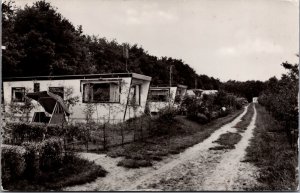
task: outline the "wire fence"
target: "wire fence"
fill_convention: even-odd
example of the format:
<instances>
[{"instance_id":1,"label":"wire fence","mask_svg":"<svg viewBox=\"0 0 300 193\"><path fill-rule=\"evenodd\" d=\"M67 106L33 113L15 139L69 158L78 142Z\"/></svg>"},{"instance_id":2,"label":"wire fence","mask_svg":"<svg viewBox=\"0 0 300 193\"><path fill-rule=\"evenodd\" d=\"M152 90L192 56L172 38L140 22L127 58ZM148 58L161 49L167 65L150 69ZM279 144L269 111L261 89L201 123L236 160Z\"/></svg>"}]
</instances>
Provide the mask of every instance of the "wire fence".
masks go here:
<instances>
[{"instance_id":1,"label":"wire fence","mask_svg":"<svg viewBox=\"0 0 300 193\"><path fill-rule=\"evenodd\" d=\"M116 119L106 123L96 124L90 123L92 124L86 123L87 130L86 137L66 139L66 149L74 151L103 151L108 149L108 148L127 144L136 141L143 140L150 136L150 132L152 127L151 121L151 117L139 117L141 118L129 120L125 122L120 122L122 121Z\"/></svg>"}]
</instances>

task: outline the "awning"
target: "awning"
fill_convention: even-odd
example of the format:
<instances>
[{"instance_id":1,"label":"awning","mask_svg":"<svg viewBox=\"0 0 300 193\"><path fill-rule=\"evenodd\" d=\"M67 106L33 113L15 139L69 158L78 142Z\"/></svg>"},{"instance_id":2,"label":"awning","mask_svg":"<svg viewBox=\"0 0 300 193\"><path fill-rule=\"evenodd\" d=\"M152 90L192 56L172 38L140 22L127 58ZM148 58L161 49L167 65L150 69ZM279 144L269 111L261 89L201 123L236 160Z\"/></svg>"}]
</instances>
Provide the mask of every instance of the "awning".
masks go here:
<instances>
[{"instance_id":1,"label":"awning","mask_svg":"<svg viewBox=\"0 0 300 193\"><path fill-rule=\"evenodd\" d=\"M42 92L27 93L26 96L32 99L37 101L38 102L42 105L46 112L52 114L56 104L57 103L62 107L68 117L70 114L70 113L68 109L64 103L62 98L59 96L50 92L46 91L40 91Z\"/></svg>"}]
</instances>

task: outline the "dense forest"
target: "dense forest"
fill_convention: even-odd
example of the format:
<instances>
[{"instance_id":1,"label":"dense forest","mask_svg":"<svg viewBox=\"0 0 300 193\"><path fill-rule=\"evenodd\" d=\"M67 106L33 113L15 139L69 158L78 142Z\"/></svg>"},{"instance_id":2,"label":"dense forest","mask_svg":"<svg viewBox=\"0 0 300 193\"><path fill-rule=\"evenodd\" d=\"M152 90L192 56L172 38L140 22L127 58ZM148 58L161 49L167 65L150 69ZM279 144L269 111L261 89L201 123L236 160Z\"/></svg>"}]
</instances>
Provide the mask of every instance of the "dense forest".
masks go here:
<instances>
[{"instance_id":1,"label":"dense forest","mask_svg":"<svg viewBox=\"0 0 300 193\"><path fill-rule=\"evenodd\" d=\"M114 40L110 41L105 38L83 34L82 26L75 27L70 21L62 16L50 3L43 1L38 1L32 5L25 6L24 9L17 8L12 2L6 2L2 3L3 32L2 35L3 45L7 47L3 52L3 77L22 76L35 76L40 75L44 76L53 75L81 74L98 73L115 73L126 72L124 53L124 44ZM143 48L136 45L128 45L128 71L147 75L152 77L152 85L158 85L169 84L169 76L170 66L172 66L172 82L175 84L183 84L187 85L191 88L196 88L211 89L219 89L220 81L212 77L205 75L199 75L190 66L180 59L176 59L169 57L163 57L159 58L149 54Z\"/></svg>"}]
</instances>

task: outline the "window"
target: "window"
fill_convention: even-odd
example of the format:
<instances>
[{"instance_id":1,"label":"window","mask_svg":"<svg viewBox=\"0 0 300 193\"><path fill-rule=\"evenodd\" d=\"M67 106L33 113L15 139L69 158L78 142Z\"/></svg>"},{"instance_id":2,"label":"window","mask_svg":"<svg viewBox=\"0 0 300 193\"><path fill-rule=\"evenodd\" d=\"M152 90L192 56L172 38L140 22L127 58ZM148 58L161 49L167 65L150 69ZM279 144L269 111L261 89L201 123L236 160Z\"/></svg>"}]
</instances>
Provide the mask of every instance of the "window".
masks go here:
<instances>
[{"instance_id":1,"label":"window","mask_svg":"<svg viewBox=\"0 0 300 193\"><path fill-rule=\"evenodd\" d=\"M99 83L91 83L83 84L83 102L91 102L98 103L105 102L109 102L113 103L120 102L120 89L119 82L103 82Z\"/></svg>"},{"instance_id":2,"label":"window","mask_svg":"<svg viewBox=\"0 0 300 193\"><path fill-rule=\"evenodd\" d=\"M15 102L24 102L25 100L25 88L23 87L13 87L12 90L12 101Z\"/></svg>"},{"instance_id":3,"label":"window","mask_svg":"<svg viewBox=\"0 0 300 193\"><path fill-rule=\"evenodd\" d=\"M155 102L168 102L169 98L169 89L161 89L159 90L150 90L150 95L149 97L150 101Z\"/></svg>"},{"instance_id":4,"label":"window","mask_svg":"<svg viewBox=\"0 0 300 193\"><path fill-rule=\"evenodd\" d=\"M34 83L34 92L39 92L40 90L40 83Z\"/></svg>"},{"instance_id":5,"label":"window","mask_svg":"<svg viewBox=\"0 0 300 193\"><path fill-rule=\"evenodd\" d=\"M133 106L137 105L138 107L140 104L140 97L141 93L140 92L140 85L133 85L133 87L132 85L130 89L129 102L130 100L129 105Z\"/></svg>"},{"instance_id":6,"label":"window","mask_svg":"<svg viewBox=\"0 0 300 193\"><path fill-rule=\"evenodd\" d=\"M64 99L64 87L49 87L49 92L53 93L59 96L63 99Z\"/></svg>"}]
</instances>

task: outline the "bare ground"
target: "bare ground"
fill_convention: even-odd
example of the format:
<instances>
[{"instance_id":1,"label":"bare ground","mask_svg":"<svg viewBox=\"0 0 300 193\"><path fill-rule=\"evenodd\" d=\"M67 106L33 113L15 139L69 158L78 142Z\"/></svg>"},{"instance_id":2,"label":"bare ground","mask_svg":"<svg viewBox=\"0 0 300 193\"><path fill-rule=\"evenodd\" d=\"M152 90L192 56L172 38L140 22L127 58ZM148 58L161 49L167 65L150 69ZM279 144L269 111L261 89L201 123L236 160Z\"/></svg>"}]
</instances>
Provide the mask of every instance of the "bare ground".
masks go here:
<instances>
[{"instance_id":1,"label":"bare ground","mask_svg":"<svg viewBox=\"0 0 300 193\"><path fill-rule=\"evenodd\" d=\"M157 190L172 191L199 191L208 190L239 191L246 190L256 184L255 175L257 175L257 169L249 163L242 162L245 154L245 150L249 143L253 131L256 118L256 109L250 124L245 132L241 134L243 139L236 145L235 149L229 150L208 150L218 144L212 142L217 140L221 134L228 132L236 132L235 126L246 112L248 107L246 107L244 112L231 122L223 126L217 130L208 138L202 142L191 147L179 154L170 156L162 161L156 163L151 167L135 169L129 169L117 166L117 163L123 158L113 158L109 157L104 154L82 153L81 156L89 160L95 161L96 164L100 164L103 168L109 172L105 178L99 178L94 182L76 186L68 187L63 190L68 191L115 191L119 190L126 191L130 191L134 190L143 191L149 190L153 191Z\"/></svg>"}]
</instances>

